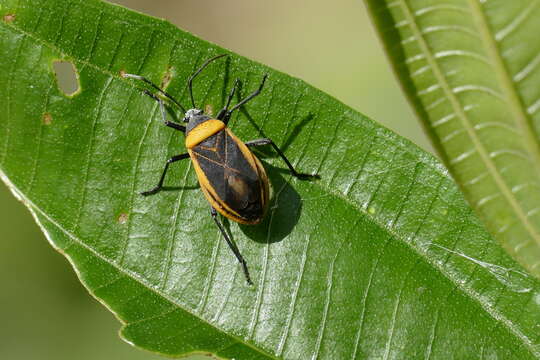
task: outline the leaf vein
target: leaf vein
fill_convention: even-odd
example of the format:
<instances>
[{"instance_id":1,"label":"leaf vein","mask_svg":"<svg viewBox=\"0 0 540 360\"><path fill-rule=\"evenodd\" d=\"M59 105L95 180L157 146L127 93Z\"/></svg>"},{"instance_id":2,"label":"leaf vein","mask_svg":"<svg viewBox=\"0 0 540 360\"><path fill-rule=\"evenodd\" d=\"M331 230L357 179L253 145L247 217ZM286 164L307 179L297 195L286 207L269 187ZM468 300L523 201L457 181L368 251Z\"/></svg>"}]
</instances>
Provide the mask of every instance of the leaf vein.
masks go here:
<instances>
[{"instance_id":1,"label":"leaf vein","mask_svg":"<svg viewBox=\"0 0 540 360\"><path fill-rule=\"evenodd\" d=\"M88 181L90 174L90 169L93 157L94 157L94 143L97 125L100 119L103 107L102 106L103 100L112 82L113 78L109 77L106 82L99 96L97 104L91 132L90 142L86 151L87 155L86 160L85 170L84 171L82 191L80 203L78 207L78 211L74 223L75 229L77 229L80 224L81 217L86 199L88 188Z\"/></svg>"}]
</instances>

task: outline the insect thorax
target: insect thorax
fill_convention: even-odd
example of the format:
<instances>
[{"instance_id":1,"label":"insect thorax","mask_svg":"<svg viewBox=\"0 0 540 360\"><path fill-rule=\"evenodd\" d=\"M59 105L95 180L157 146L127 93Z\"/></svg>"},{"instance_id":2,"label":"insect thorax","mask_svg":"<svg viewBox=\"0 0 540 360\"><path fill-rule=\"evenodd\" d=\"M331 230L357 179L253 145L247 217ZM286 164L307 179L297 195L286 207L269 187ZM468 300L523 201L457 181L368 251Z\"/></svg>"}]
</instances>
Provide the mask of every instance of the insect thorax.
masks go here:
<instances>
[{"instance_id":1,"label":"insect thorax","mask_svg":"<svg viewBox=\"0 0 540 360\"><path fill-rule=\"evenodd\" d=\"M186 112L184 119L184 121L188 123L186 127L186 134L202 123L208 120L212 119L213 118L209 116L204 114L202 110L196 109L191 109Z\"/></svg>"}]
</instances>

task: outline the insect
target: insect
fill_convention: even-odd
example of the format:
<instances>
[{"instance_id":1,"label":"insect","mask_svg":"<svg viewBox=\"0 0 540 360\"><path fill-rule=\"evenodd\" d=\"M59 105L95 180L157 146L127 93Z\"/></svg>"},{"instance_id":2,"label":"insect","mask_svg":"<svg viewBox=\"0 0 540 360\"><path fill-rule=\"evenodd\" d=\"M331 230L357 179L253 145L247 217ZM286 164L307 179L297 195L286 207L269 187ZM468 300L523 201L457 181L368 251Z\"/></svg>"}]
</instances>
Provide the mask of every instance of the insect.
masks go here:
<instances>
[{"instance_id":1,"label":"insect","mask_svg":"<svg viewBox=\"0 0 540 360\"><path fill-rule=\"evenodd\" d=\"M241 265L248 284L252 284L247 264L236 245L231 239L217 217L218 213L240 224L258 224L264 217L269 201L269 182L264 168L258 158L249 149L264 145L271 145L288 167L292 175L298 178L318 177L314 175L298 173L284 154L271 139L265 138L244 142L237 138L227 126L233 112L261 93L268 74L264 75L258 89L231 107L231 102L241 80L236 79L223 107L215 118L206 114L195 105L192 88L193 81L211 62L228 55L222 54L206 60L188 79L187 86L193 108L187 110L172 96L149 80L139 75L123 73L123 77L135 79L145 82L158 92L161 96L147 90L143 92L159 103L162 119L165 125L185 134L185 145L188 153L176 155L167 160L157 186L140 194L146 196L154 194L163 189L164 180L170 164L188 158L192 161L202 191L211 206L211 215L223 237ZM173 103L184 113L183 121L187 126L166 119L165 103L161 95Z\"/></svg>"}]
</instances>

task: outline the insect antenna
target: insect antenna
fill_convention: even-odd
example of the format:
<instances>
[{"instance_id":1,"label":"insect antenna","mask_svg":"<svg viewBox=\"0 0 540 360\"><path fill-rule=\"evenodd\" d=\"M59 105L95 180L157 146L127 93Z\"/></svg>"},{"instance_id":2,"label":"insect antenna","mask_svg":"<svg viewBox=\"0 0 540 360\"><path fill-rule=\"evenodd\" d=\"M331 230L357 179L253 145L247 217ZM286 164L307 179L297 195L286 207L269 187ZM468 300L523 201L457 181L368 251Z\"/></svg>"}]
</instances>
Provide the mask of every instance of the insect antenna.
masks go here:
<instances>
[{"instance_id":1,"label":"insect antenna","mask_svg":"<svg viewBox=\"0 0 540 360\"><path fill-rule=\"evenodd\" d=\"M175 104L181 109L184 114L187 110L171 95L157 85L153 83L153 82L142 76L133 74L125 73L121 75L125 78L130 78L145 82L145 83L149 85ZM150 92L144 92L149 96L153 97Z\"/></svg>"},{"instance_id":2,"label":"insect antenna","mask_svg":"<svg viewBox=\"0 0 540 360\"><path fill-rule=\"evenodd\" d=\"M193 73L188 80L188 84L187 85L189 92L193 108L197 108L195 104L194 99L192 88L192 83L194 78L200 73L212 62L222 57L227 56L229 55L227 54L221 54L216 56L205 61L198 70Z\"/></svg>"}]
</instances>

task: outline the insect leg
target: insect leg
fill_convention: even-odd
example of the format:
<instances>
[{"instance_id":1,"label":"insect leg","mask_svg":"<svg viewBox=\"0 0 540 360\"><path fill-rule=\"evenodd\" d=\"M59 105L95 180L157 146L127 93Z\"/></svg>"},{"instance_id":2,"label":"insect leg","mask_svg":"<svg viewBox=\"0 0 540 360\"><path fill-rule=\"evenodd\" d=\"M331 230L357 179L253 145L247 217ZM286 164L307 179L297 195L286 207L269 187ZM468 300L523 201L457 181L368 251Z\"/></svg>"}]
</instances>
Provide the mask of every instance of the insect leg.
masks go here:
<instances>
[{"instance_id":1,"label":"insect leg","mask_svg":"<svg viewBox=\"0 0 540 360\"><path fill-rule=\"evenodd\" d=\"M158 185L152 189L148 191L142 192L141 195L146 196L154 194L161 190L163 186L164 179L168 169L170 163L171 163L184 159L189 158L189 153L184 153L186 154L182 154L174 156L167 160L166 164L160 179Z\"/></svg>"},{"instance_id":2,"label":"insect leg","mask_svg":"<svg viewBox=\"0 0 540 360\"><path fill-rule=\"evenodd\" d=\"M228 122L230 117L225 117L226 113L227 115L228 107L229 107L240 80L237 78L234 83L233 87L231 90L227 99L226 105L224 107L218 114L215 119L221 120L227 125Z\"/></svg>"},{"instance_id":3,"label":"insect leg","mask_svg":"<svg viewBox=\"0 0 540 360\"><path fill-rule=\"evenodd\" d=\"M225 117L226 121L228 121L228 119L232 113L233 112L240 107L255 97L260 94L261 91L268 76L268 74L265 74L260 84L258 89L248 96L235 105L235 106L226 112Z\"/></svg>"},{"instance_id":4,"label":"insect leg","mask_svg":"<svg viewBox=\"0 0 540 360\"><path fill-rule=\"evenodd\" d=\"M184 107L173 97L154 83L142 76L133 74L125 73L122 76L125 78L131 78L142 81L148 84L159 92L174 103L185 113L186 111ZM145 91L149 96L151 94Z\"/></svg>"},{"instance_id":5,"label":"insect leg","mask_svg":"<svg viewBox=\"0 0 540 360\"><path fill-rule=\"evenodd\" d=\"M186 129L185 126L167 120L166 117L166 113L164 104L163 100L154 94L144 89L144 93L159 103L162 117L162 119L165 125L174 129L182 132L185 134Z\"/></svg>"},{"instance_id":6,"label":"insect leg","mask_svg":"<svg viewBox=\"0 0 540 360\"><path fill-rule=\"evenodd\" d=\"M245 143L246 146L251 147L261 146L270 144L273 148L283 160L286 164L290 170L292 175L298 178L307 178L312 177L319 178L319 175L298 173L282 151L279 148L271 139L267 138L262 138L260 139L252 140Z\"/></svg>"},{"instance_id":7,"label":"insect leg","mask_svg":"<svg viewBox=\"0 0 540 360\"><path fill-rule=\"evenodd\" d=\"M194 100L192 89L192 83L194 78L207 66L212 62L220 58L229 55L227 54L221 54L207 60L203 63L199 69L192 74L188 80L187 86L189 91L191 100L194 109L196 106Z\"/></svg>"},{"instance_id":8,"label":"insect leg","mask_svg":"<svg viewBox=\"0 0 540 360\"><path fill-rule=\"evenodd\" d=\"M233 252L243 269L244 274L246 278L246 280L249 285L253 285L253 282L251 280L247 265L245 261L236 245L229 237L222 225L217 218L217 212L212 206L211 211L212 217L219 229L222 235L225 239L228 245Z\"/></svg>"}]
</instances>

